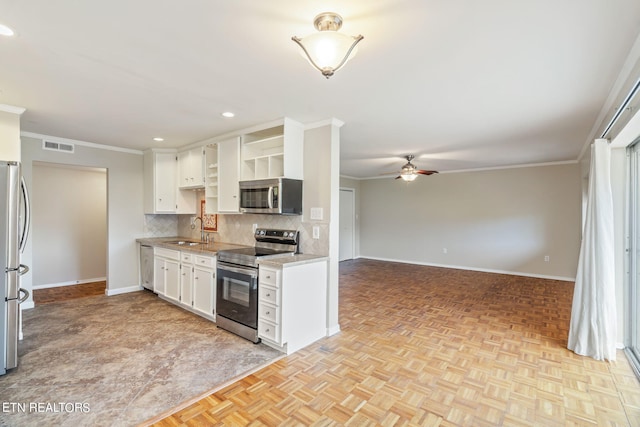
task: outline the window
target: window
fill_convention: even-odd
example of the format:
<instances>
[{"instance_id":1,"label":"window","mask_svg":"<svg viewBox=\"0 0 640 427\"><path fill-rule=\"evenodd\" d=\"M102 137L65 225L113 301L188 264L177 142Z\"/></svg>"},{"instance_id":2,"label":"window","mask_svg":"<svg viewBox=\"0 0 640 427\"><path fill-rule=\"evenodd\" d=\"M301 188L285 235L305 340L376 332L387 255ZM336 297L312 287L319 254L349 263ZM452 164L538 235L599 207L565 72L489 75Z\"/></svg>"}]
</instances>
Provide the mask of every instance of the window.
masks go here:
<instances>
[{"instance_id":1,"label":"window","mask_svg":"<svg viewBox=\"0 0 640 427\"><path fill-rule=\"evenodd\" d=\"M625 319L626 341L625 352L636 374L640 379L640 141L636 142L626 149L629 164L628 211L628 234L629 238L628 245L628 270L627 303Z\"/></svg>"}]
</instances>

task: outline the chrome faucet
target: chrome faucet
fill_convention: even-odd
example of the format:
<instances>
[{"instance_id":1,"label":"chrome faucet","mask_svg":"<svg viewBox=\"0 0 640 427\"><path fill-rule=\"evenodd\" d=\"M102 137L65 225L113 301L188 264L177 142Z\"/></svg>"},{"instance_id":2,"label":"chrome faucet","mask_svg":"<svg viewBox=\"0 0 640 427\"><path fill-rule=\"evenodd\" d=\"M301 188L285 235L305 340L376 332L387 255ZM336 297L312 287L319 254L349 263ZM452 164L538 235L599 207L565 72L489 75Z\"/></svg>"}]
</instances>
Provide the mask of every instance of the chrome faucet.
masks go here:
<instances>
[{"instance_id":1,"label":"chrome faucet","mask_svg":"<svg viewBox=\"0 0 640 427\"><path fill-rule=\"evenodd\" d=\"M196 220L200 220L200 227L201 233L200 240L203 242L207 242L208 244L208 236L206 236L206 234L204 230L204 223L201 217L197 216L198 217L195 217L191 225L191 229L195 229L195 222Z\"/></svg>"}]
</instances>

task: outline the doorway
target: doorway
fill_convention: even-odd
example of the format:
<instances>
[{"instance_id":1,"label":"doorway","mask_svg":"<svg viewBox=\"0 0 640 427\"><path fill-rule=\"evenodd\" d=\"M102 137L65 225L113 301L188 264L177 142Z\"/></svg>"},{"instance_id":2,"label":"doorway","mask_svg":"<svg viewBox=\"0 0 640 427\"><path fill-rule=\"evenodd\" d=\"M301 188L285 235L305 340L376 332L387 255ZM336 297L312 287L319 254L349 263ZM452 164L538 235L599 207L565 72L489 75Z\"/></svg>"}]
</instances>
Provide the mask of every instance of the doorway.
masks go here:
<instances>
[{"instance_id":1,"label":"doorway","mask_svg":"<svg viewBox=\"0 0 640 427\"><path fill-rule=\"evenodd\" d=\"M355 190L351 188L340 188L339 211L339 222L340 226L339 237L339 261L343 261L353 259L355 256Z\"/></svg>"},{"instance_id":2,"label":"doorway","mask_svg":"<svg viewBox=\"0 0 640 427\"><path fill-rule=\"evenodd\" d=\"M34 303L64 300L105 293L107 269L107 170L103 168L82 167L42 162L33 162L31 198L32 209L33 275Z\"/></svg>"}]
</instances>

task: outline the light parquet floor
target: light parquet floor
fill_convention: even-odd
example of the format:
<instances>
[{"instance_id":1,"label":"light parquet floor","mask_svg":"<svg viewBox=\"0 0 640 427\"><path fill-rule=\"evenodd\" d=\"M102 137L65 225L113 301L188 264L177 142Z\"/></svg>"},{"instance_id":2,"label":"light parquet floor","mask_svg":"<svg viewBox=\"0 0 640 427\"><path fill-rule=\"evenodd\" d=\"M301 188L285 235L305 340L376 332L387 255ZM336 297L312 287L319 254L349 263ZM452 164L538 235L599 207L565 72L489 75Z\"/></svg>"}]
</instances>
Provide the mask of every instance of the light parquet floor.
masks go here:
<instances>
[{"instance_id":1,"label":"light parquet floor","mask_svg":"<svg viewBox=\"0 0 640 427\"><path fill-rule=\"evenodd\" d=\"M288 357L282 359L155 422L154 426L343 426L640 426L640 386L621 351L613 364L579 356L566 349L573 283L558 281L367 260L356 260L340 263L340 333L322 340Z\"/></svg>"}]
</instances>

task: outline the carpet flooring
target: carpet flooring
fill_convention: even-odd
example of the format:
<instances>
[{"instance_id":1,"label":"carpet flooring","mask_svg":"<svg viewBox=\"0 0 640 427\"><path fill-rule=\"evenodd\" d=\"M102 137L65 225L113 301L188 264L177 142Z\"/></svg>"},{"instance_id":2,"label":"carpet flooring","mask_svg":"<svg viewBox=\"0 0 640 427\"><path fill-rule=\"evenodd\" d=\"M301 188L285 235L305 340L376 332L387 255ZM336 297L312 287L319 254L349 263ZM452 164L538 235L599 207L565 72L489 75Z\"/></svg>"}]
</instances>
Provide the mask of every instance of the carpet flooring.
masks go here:
<instances>
[{"instance_id":1,"label":"carpet flooring","mask_svg":"<svg viewBox=\"0 0 640 427\"><path fill-rule=\"evenodd\" d=\"M122 295L86 297L62 302L43 304L24 312L23 323L24 338L19 344L19 366L0 378L0 425L16 427L25 426L130 426L135 425L239 376L281 357L281 353L262 344L255 345L226 331L218 329L213 323L164 301L147 290Z\"/></svg>"}]
</instances>

